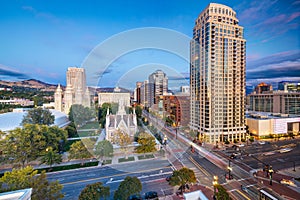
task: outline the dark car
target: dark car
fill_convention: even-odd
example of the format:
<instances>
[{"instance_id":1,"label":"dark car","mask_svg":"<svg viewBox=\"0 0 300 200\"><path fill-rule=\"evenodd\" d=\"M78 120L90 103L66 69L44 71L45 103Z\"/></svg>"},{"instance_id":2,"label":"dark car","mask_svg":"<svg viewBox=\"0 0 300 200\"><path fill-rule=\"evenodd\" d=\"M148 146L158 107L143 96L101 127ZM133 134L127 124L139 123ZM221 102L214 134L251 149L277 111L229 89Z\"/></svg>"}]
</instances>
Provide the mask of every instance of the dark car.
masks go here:
<instances>
[{"instance_id":1,"label":"dark car","mask_svg":"<svg viewBox=\"0 0 300 200\"><path fill-rule=\"evenodd\" d=\"M158 200L158 197L157 192L153 191L149 191L151 192L146 192L145 195L145 199L157 199Z\"/></svg>"},{"instance_id":2,"label":"dark car","mask_svg":"<svg viewBox=\"0 0 300 200\"><path fill-rule=\"evenodd\" d=\"M167 180L169 182L172 176L167 176L166 178L166 182Z\"/></svg>"},{"instance_id":3,"label":"dark car","mask_svg":"<svg viewBox=\"0 0 300 200\"><path fill-rule=\"evenodd\" d=\"M142 198L140 194L135 194L130 196L126 199L129 200L142 200Z\"/></svg>"}]
</instances>

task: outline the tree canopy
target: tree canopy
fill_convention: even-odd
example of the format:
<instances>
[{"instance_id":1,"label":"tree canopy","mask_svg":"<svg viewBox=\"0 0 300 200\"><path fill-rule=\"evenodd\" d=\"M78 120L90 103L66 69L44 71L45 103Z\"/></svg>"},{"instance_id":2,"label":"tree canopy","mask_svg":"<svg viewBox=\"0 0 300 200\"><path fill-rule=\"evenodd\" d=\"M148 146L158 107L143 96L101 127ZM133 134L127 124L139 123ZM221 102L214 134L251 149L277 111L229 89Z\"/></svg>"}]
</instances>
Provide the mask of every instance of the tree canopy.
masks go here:
<instances>
[{"instance_id":1,"label":"tree canopy","mask_svg":"<svg viewBox=\"0 0 300 200\"><path fill-rule=\"evenodd\" d=\"M155 146L156 145L155 138L151 135L149 133L143 132L139 134L138 139L139 146L137 147L136 148L137 153L144 153L153 152L157 150Z\"/></svg>"},{"instance_id":2,"label":"tree canopy","mask_svg":"<svg viewBox=\"0 0 300 200\"><path fill-rule=\"evenodd\" d=\"M100 182L95 182L97 183L89 184L81 191L81 192L79 196L79 200L97 200L101 198L108 199L110 195L110 188L108 187L102 186L104 185Z\"/></svg>"},{"instance_id":3,"label":"tree canopy","mask_svg":"<svg viewBox=\"0 0 300 200\"><path fill-rule=\"evenodd\" d=\"M94 153L98 156L102 158L105 157L112 157L113 155L113 145L108 140L104 140L102 141L101 141L96 145Z\"/></svg>"},{"instance_id":4,"label":"tree canopy","mask_svg":"<svg viewBox=\"0 0 300 200\"><path fill-rule=\"evenodd\" d=\"M4 192L22 189L28 188L32 188L33 189L31 199L34 200L47 199L52 200L61 199L65 196L61 193L61 191L63 187L58 181L48 182L46 174L44 170L40 175L37 175L37 170L35 170L30 166L20 169L14 169L10 172L5 172L3 177L0 178L0 192Z\"/></svg>"},{"instance_id":5,"label":"tree canopy","mask_svg":"<svg viewBox=\"0 0 300 200\"><path fill-rule=\"evenodd\" d=\"M53 150L53 148L52 147L46 148L46 152L45 155L42 156L41 163L44 163L51 166L49 167L51 168L53 164L57 163L61 163L62 162L62 158L61 154L58 154L58 152Z\"/></svg>"},{"instance_id":6,"label":"tree canopy","mask_svg":"<svg viewBox=\"0 0 300 200\"><path fill-rule=\"evenodd\" d=\"M47 148L51 147L55 151L59 151L61 147L60 148L60 144L66 141L66 135L67 135L66 131L55 126L54 127L50 127L46 125L28 124L21 128L17 128L12 131L1 141L0 146L2 150L2 154L3 154L5 158L12 158L11 161L15 163L21 163L24 168L25 163L32 161L45 154Z\"/></svg>"},{"instance_id":7,"label":"tree canopy","mask_svg":"<svg viewBox=\"0 0 300 200\"><path fill-rule=\"evenodd\" d=\"M83 141L76 141L76 142L72 144L70 150L69 149L69 154L68 158L71 159L78 159L91 158L92 156L85 146L82 142Z\"/></svg>"},{"instance_id":8,"label":"tree canopy","mask_svg":"<svg viewBox=\"0 0 300 200\"><path fill-rule=\"evenodd\" d=\"M54 115L47 109L44 109L39 107L37 108L36 108L29 110L27 114L23 117L22 124L34 124L45 125L49 125L53 124L55 119Z\"/></svg>"},{"instance_id":9,"label":"tree canopy","mask_svg":"<svg viewBox=\"0 0 300 200\"><path fill-rule=\"evenodd\" d=\"M179 170L177 170L173 171L173 174L170 179L169 184L173 186L177 186L175 185L181 186L181 192L186 184L191 183L196 183L196 177L194 171L185 167L184 167Z\"/></svg>"},{"instance_id":10,"label":"tree canopy","mask_svg":"<svg viewBox=\"0 0 300 200\"><path fill-rule=\"evenodd\" d=\"M133 177L127 176L120 184L118 188L115 192L114 195L114 200L127 200L127 198L131 195L139 193L142 191L142 184L140 180L136 177Z\"/></svg>"},{"instance_id":11,"label":"tree canopy","mask_svg":"<svg viewBox=\"0 0 300 200\"><path fill-rule=\"evenodd\" d=\"M130 137L127 133L125 133L119 129L115 131L113 135L112 142L118 144L121 148L121 150L126 154L126 158L127 156L128 145L132 143L132 141Z\"/></svg>"},{"instance_id":12,"label":"tree canopy","mask_svg":"<svg viewBox=\"0 0 300 200\"><path fill-rule=\"evenodd\" d=\"M75 125L81 125L85 123L87 121L92 119L96 117L95 111L94 113L93 110L87 107L82 106L84 105L75 104L71 106L69 113L69 120L75 123Z\"/></svg>"}]
</instances>

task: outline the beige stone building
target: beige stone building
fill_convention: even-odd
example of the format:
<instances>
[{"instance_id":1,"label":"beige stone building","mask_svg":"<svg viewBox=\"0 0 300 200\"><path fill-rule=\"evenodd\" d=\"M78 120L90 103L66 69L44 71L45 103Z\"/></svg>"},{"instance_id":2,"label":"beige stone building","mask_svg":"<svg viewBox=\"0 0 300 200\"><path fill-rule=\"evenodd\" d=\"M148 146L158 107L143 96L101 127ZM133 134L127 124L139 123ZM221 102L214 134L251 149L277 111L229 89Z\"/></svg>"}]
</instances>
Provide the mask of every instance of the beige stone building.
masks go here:
<instances>
[{"instance_id":1,"label":"beige stone building","mask_svg":"<svg viewBox=\"0 0 300 200\"><path fill-rule=\"evenodd\" d=\"M113 92L102 92L98 93L98 102L99 106L102 106L103 103L119 103L120 101L123 102L123 103L125 107L129 107L130 105L130 93L128 92L122 92L120 88L116 87Z\"/></svg>"},{"instance_id":2,"label":"beige stone building","mask_svg":"<svg viewBox=\"0 0 300 200\"><path fill-rule=\"evenodd\" d=\"M234 10L227 6L214 3L210 3L206 9L202 11L196 20L193 30L193 38L190 43L190 73L191 117L190 127L200 133L200 138L210 143L238 140L245 138L246 129L245 122L245 82L246 60L246 41L243 36L244 31L242 26L239 25L239 21Z\"/></svg>"},{"instance_id":3,"label":"beige stone building","mask_svg":"<svg viewBox=\"0 0 300 200\"><path fill-rule=\"evenodd\" d=\"M66 74L66 79L67 85L64 92L59 84L54 95L55 99L55 109L64 113L68 114L71 106L75 104L79 104L84 106L85 107L90 107L91 103L91 93L86 85L86 79L85 70L84 68L70 67L69 67Z\"/></svg>"}]
</instances>

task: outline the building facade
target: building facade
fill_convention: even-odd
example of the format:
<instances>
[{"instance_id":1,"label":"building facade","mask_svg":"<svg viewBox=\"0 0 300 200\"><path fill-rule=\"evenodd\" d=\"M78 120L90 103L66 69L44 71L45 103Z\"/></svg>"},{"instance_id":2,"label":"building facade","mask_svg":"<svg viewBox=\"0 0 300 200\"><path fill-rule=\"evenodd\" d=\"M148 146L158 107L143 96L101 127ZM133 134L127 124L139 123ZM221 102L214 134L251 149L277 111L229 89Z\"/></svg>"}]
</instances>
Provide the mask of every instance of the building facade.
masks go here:
<instances>
[{"instance_id":1,"label":"building facade","mask_svg":"<svg viewBox=\"0 0 300 200\"><path fill-rule=\"evenodd\" d=\"M202 12L196 20L193 32L193 38L190 43L190 73L191 117L190 127L199 132L200 139L210 143L214 143L235 140L239 141L245 137L246 130L245 121L245 82L246 60L246 42L243 36L243 27L239 26L239 21L236 16L236 12L230 7L223 5L214 3L210 3L206 9Z\"/></svg>"},{"instance_id":2,"label":"building facade","mask_svg":"<svg viewBox=\"0 0 300 200\"><path fill-rule=\"evenodd\" d=\"M116 87L113 92L102 92L98 93L98 101L99 107L101 107L103 103L119 103L121 101L124 105L125 107L129 107L130 105L130 93L128 92L124 92L119 89L121 88Z\"/></svg>"},{"instance_id":3,"label":"building facade","mask_svg":"<svg viewBox=\"0 0 300 200\"><path fill-rule=\"evenodd\" d=\"M83 105L85 107L90 107L91 103L91 95L89 90L86 86L86 79L85 70L84 68L70 67L69 67L66 74L66 79L67 85L64 92L59 84L57 88L54 95L55 101L55 109L64 113L68 114L70 109L72 105L77 104Z\"/></svg>"},{"instance_id":4,"label":"building facade","mask_svg":"<svg viewBox=\"0 0 300 200\"><path fill-rule=\"evenodd\" d=\"M166 95L160 96L160 100L162 101L164 113L164 117L170 117L170 119L172 119L176 126L188 126L190 121L190 96L180 94L182 95Z\"/></svg>"},{"instance_id":5,"label":"building facade","mask_svg":"<svg viewBox=\"0 0 300 200\"><path fill-rule=\"evenodd\" d=\"M284 91L287 92L300 92L300 82L284 81L280 82L278 84L278 90Z\"/></svg>"},{"instance_id":6,"label":"building facade","mask_svg":"<svg viewBox=\"0 0 300 200\"><path fill-rule=\"evenodd\" d=\"M275 113L290 114L294 114L299 115L300 113L300 92L291 92L275 91L271 93L259 94L250 94L249 97L250 102L250 106L249 110L251 111L262 112L270 112Z\"/></svg>"},{"instance_id":7,"label":"building facade","mask_svg":"<svg viewBox=\"0 0 300 200\"><path fill-rule=\"evenodd\" d=\"M251 114L247 115L246 122L249 128L249 132L254 136L260 138L273 136L274 137L279 137L293 133L291 134L295 135L299 135L300 131L299 126L300 128L300 117L298 116L289 116L285 114L260 113L249 113Z\"/></svg>"},{"instance_id":8,"label":"building facade","mask_svg":"<svg viewBox=\"0 0 300 200\"><path fill-rule=\"evenodd\" d=\"M106 134L106 140L112 141L114 137L114 133L117 131L121 131L124 133L129 135L132 139L133 140L135 134L138 130L137 123L137 119L135 111L135 109L133 109L133 113L129 114L127 114L125 110L125 105L124 103L121 99L118 103L118 110L116 114L115 115L109 113L109 108L107 111L105 128Z\"/></svg>"},{"instance_id":9,"label":"building facade","mask_svg":"<svg viewBox=\"0 0 300 200\"><path fill-rule=\"evenodd\" d=\"M272 85L267 84L262 82L263 83L258 84L255 88L255 90L254 90L256 94L261 94L263 93L272 91Z\"/></svg>"},{"instance_id":10,"label":"building facade","mask_svg":"<svg viewBox=\"0 0 300 200\"><path fill-rule=\"evenodd\" d=\"M153 106L153 105L158 103L156 100L156 98L167 93L168 89L168 79L165 73L161 70L157 70L149 76L148 81L149 79L148 88L148 99L149 107Z\"/></svg>"}]
</instances>

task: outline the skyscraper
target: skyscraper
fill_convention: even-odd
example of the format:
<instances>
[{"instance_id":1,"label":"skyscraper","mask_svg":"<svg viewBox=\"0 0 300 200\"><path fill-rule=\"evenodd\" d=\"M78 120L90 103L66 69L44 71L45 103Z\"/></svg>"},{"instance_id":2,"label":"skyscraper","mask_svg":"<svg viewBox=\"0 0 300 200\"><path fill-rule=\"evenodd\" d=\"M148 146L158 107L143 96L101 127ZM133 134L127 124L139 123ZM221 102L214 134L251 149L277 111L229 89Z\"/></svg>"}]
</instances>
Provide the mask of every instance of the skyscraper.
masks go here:
<instances>
[{"instance_id":1,"label":"skyscraper","mask_svg":"<svg viewBox=\"0 0 300 200\"><path fill-rule=\"evenodd\" d=\"M191 128L198 131L200 137L207 142L212 143L237 140L238 141L245 137L246 130L245 127L245 95L246 47L246 42L243 36L243 27L239 26L235 11L230 7L223 5L214 3L210 3L206 9L202 11L196 20L193 32L193 38L190 44L190 82L191 104L191 120L190 124Z\"/></svg>"},{"instance_id":2,"label":"skyscraper","mask_svg":"<svg viewBox=\"0 0 300 200\"><path fill-rule=\"evenodd\" d=\"M149 98L148 102L150 107L155 104L157 104L156 99L158 96L166 94L168 90L168 79L165 73L161 70L157 70L149 76L149 84L148 91L149 89L149 94L148 98Z\"/></svg>"}]
</instances>

